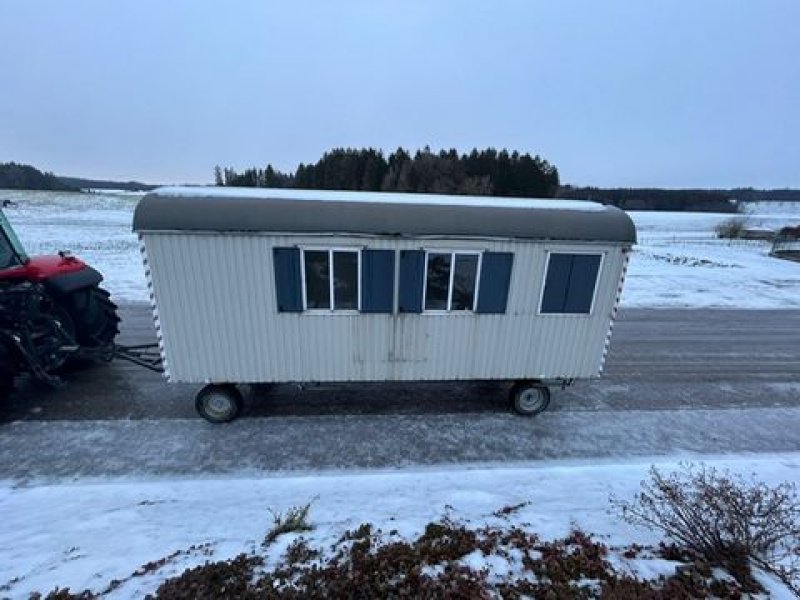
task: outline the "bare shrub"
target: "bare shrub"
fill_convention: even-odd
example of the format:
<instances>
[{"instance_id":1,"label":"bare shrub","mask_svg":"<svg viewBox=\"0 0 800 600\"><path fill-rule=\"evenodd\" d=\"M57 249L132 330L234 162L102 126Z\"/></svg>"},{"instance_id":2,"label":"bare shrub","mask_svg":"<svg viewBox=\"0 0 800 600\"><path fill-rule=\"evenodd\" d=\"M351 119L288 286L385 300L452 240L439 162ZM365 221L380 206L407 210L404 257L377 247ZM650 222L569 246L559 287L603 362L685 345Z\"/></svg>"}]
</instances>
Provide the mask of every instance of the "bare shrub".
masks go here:
<instances>
[{"instance_id":1,"label":"bare shrub","mask_svg":"<svg viewBox=\"0 0 800 600\"><path fill-rule=\"evenodd\" d=\"M778 576L797 593L800 573L800 503L794 483L786 482L772 487L754 478L747 480L726 470L718 471L712 467L688 463L681 465L682 470L665 475L651 466L649 481L643 481L641 491L633 501L624 501L612 497L611 501L626 522L663 532L667 537L711 563L724 567L745 587L757 587L750 572L751 563Z\"/></svg>"},{"instance_id":2,"label":"bare shrub","mask_svg":"<svg viewBox=\"0 0 800 600\"><path fill-rule=\"evenodd\" d=\"M740 238L747 225L746 219L739 217L735 217L722 222L715 227L715 231L718 238L735 239Z\"/></svg>"}]
</instances>

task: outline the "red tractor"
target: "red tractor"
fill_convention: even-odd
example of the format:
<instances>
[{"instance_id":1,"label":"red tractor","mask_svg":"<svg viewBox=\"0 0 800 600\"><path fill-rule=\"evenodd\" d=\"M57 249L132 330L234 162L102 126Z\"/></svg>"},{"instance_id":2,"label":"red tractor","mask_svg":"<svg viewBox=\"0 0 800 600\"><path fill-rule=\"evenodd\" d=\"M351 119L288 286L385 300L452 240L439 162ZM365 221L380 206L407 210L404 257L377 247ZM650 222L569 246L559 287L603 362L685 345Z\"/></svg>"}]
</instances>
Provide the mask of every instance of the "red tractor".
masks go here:
<instances>
[{"instance_id":1,"label":"red tractor","mask_svg":"<svg viewBox=\"0 0 800 600\"><path fill-rule=\"evenodd\" d=\"M50 385L57 385L62 381L58 375L64 368L88 361L111 360L114 356L119 320L116 306L111 300L108 292L99 287L103 275L64 251L55 256L28 257L4 214L0 210L0 397L5 397L12 390L15 377L24 372Z\"/></svg>"}]
</instances>

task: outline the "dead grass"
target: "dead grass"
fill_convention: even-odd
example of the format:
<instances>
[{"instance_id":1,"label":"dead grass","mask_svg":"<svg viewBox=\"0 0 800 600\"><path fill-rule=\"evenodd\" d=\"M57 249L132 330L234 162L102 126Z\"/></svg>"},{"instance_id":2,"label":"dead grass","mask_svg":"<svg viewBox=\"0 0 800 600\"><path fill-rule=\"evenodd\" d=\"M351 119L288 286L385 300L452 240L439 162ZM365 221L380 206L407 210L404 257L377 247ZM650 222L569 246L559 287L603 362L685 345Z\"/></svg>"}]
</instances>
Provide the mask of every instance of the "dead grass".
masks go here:
<instances>
[{"instance_id":1,"label":"dead grass","mask_svg":"<svg viewBox=\"0 0 800 600\"><path fill-rule=\"evenodd\" d=\"M286 533L311 531L313 528L308 521L308 516L313 500L305 505L289 508L284 514L268 509L273 517L273 526L264 538L263 545L267 546L271 544L280 536Z\"/></svg>"}]
</instances>

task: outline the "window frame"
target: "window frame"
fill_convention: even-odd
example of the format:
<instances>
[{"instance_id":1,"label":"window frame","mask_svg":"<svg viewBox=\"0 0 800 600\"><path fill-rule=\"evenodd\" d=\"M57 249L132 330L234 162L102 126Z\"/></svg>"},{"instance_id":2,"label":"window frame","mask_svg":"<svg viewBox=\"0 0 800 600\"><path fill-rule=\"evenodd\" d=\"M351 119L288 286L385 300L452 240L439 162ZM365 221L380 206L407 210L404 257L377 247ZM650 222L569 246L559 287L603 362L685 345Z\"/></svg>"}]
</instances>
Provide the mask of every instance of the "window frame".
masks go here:
<instances>
[{"instance_id":1,"label":"window frame","mask_svg":"<svg viewBox=\"0 0 800 600\"><path fill-rule=\"evenodd\" d=\"M299 246L300 254L300 261L303 313L313 315L352 315L361 313L362 300L361 296L362 288L362 253L363 247L347 246L331 246L304 245ZM329 286L330 308L308 308L306 279L305 256L306 251L315 252L327 252L329 264L328 274L329 278ZM334 261L333 256L335 252L345 252L356 254L357 258L356 281L356 298L357 304L356 308L339 309L335 308L334 271Z\"/></svg>"},{"instance_id":2,"label":"window frame","mask_svg":"<svg viewBox=\"0 0 800 600\"><path fill-rule=\"evenodd\" d=\"M425 249L425 257L423 275L423 285L422 310L421 314L435 315L452 314L477 314L476 311L478 302L480 281L483 256L483 251L477 250L451 249L444 248L440 249L430 248L432 249ZM448 286L447 308L443 309L426 309L427 299L428 266L429 256L432 254L449 254L451 259ZM456 256L460 254L472 256L477 256L477 264L473 297L472 307L465 310L452 310L453 287L455 271L455 264Z\"/></svg>"},{"instance_id":3,"label":"window frame","mask_svg":"<svg viewBox=\"0 0 800 600\"><path fill-rule=\"evenodd\" d=\"M547 250L547 255L544 269L541 281L539 298L537 308L537 316L546 316L587 317L591 317L594 312L598 288L606 257L607 252L603 251L594 251L582 250L578 251L556 250ZM600 256L600 260L595 278L592 296L589 311L585 313L565 312L542 312L542 306L550 263L551 254L583 255Z\"/></svg>"}]
</instances>

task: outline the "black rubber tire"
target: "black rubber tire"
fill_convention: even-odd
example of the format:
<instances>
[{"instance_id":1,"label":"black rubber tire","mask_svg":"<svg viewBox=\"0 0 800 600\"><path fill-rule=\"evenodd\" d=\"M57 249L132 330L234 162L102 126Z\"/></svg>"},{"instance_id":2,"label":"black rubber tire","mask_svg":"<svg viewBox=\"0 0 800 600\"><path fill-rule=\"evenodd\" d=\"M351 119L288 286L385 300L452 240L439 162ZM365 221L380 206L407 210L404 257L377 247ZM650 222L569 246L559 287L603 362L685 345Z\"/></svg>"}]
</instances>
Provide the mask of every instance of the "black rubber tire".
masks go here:
<instances>
[{"instance_id":1,"label":"black rubber tire","mask_svg":"<svg viewBox=\"0 0 800 600\"><path fill-rule=\"evenodd\" d=\"M211 384L204 387L196 396L195 407L199 415L210 422L216 424L229 422L233 420L241 413L243 406L243 398L241 393L234 384Z\"/></svg>"},{"instance_id":2,"label":"black rubber tire","mask_svg":"<svg viewBox=\"0 0 800 600\"><path fill-rule=\"evenodd\" d=\"M73 318L65 308L59 304L56 304L51 308L50 313L60 324L62 329L73 339L76 337L76 332ZM64 372L77 365L79 361L70 356L66 356L59 360L50 368L50 372Z\"/></svg>"},{"instance_id":3,"label":"black rubber tire","mask_svg":"<svg viewBox=\"0 0 800 600\"><path fill-rule=\"evenodd\" d=\"M13 391L15 378L18 373L18 365L11 350L7 347L5 342L0 341L0 400L5 400Z\"/></svg>"},{"instance_id":4,"label":"black rubber tire","mask_svg":"<svg viewBox=\"0 0 800 600\"><path fill-rule=\"evenodd\" d=\"M81 347L94 350L106 350L108 361L112 358L116 336L119 332L119 325L120 319L117 312L117 306L110 298L110 294L102 288L97 286L74 292L55 301L58 307L67 313L72 322L70 332ZM69 361L68 366L77 366L85 364L85 360L79 359Z\"/></svg>"},{"instance_id":5,"label":"black rubber tire","mask_svg":"<svg viewBox=\"0 0 800 600\"><path fill-rule=\"evenodd\" d=\"M550 402L550 392L548 388L539 382L533 381L518 381L512 388L510 392L510 398L512 409L521 416L532 417L546 410Z\"/></svg>"}]
</instances>

